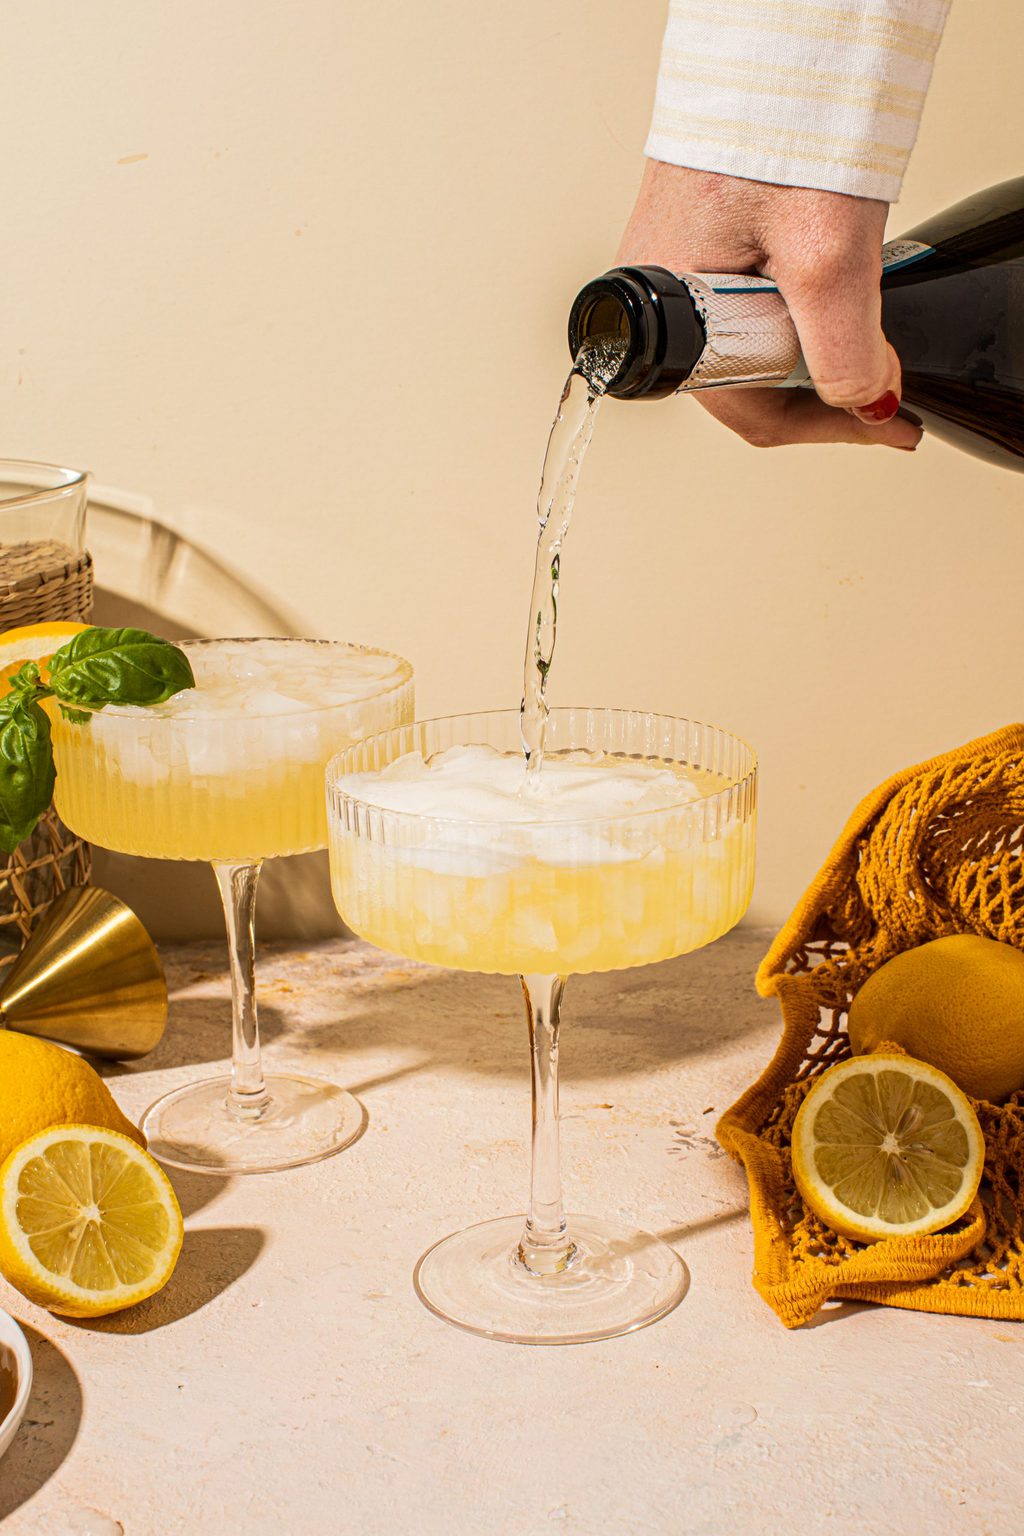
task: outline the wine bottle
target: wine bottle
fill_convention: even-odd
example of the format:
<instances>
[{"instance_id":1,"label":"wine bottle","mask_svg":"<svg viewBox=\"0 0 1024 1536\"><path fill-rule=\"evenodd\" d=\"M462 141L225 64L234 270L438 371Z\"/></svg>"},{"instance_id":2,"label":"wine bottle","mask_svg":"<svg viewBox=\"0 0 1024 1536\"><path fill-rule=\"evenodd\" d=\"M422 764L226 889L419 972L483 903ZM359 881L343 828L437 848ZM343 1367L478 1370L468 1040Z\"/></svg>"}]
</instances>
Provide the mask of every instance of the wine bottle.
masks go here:
<instances>
[{"instance_id":1,"label":"wine bottle","mask_svg":"<svg viewBox=\"0 0 1024 1536\"><path fill-rule=\"evenodd\" d=\"M900 358L903 377L903 406L931 433L968 452L1008 468L1024 471L1024 177L1017 177L972 196L883 247L882 327ZM672 273L658 266L616 268L584 286L569 313L569 346L574 359L586 339L618 335L626 344L624 360L606 392L621 399L656 399L679 391L755 385L813 387L784 301L772 281L752 275Z\"/></svg>"}]
</instances>

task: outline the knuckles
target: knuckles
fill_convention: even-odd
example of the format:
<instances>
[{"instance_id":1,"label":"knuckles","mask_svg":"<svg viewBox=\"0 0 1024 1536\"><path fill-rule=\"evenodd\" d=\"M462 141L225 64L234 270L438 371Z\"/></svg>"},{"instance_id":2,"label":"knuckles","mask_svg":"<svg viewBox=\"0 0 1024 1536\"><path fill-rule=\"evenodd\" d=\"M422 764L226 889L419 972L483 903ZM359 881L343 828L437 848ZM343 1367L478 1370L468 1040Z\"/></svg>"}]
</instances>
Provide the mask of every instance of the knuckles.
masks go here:
<instances>
[{"instance_id":1,"label":"knuckles","mask_svg":"<svg viewBox=\"0 0 1024 1536\"><path fill-rule=\"evenodd\" d=\"M799 250L773 254L772 273L791 299L804 302L835 297L854 286L858 294L880 287L882 268L880 250L866 250L862 241L846 241L836 238L834 231L821 241L802 244Z\"/></svg>"},{"instance_id":2,"label":"knuckles","mask_svg":"<svg viewBox=\"0 0 1024 1536\"><path fill-rule=\"evenodd\" d=\"M791 189L794 196L776 211L770 238L773 273L795 296L831 295L852 284L860 292L879 285L881 277L881 251L884 234L884 206L825 192L799 196L800 189Z\"/></svg>"}]
</instances>

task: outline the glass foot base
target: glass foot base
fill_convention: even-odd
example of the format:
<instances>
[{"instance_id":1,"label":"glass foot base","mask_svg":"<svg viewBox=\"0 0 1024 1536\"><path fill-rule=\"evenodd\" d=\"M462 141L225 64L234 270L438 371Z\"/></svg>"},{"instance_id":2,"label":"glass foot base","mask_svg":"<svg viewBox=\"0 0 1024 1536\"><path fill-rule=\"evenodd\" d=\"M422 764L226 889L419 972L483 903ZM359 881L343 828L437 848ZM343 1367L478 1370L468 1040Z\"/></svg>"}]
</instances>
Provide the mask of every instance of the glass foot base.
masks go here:
<instances>
[{"instance_id":1,"label":"glass foot base","mask_svg":"<svg viewBox=\"0 0 1024 1536\"><path fill-rule=\"evenodd\" d=\"M683 1299L689 1284L689 1270L672 1248L651 1234L595 1218L570 1216L567 1223L578 1255L562 1273L543 1277L528 1272L516 1257L526 1218L519 1216L484 1222L441 1240L420 1258L413 1277L417 1294L429 1309L446 1321L475 1334L503 1341L537 1344L570 1344L601 1339L634 1331L666 1315Z\"/></svg>"},{"instance_id":2,"label":"glass foot base","mask_svg":"<svg viewBox=\"0 0 1024 1536\"><path fill-rule=\"evenodd\" d=\"M226 1103L231 1080L227 1075L191 1084L163 1096L147 1110L140 1124L151 1154L162 1163L187 1170L224 1175L267 1172L319 1161L343 1150L362 1133L366 1117L361 1104L349 1093L324 1080L293 1074L266 1077L269 1102L261 1113L251 1119L241 1118L229 1111Z\"/></svg>"}]
</instances>

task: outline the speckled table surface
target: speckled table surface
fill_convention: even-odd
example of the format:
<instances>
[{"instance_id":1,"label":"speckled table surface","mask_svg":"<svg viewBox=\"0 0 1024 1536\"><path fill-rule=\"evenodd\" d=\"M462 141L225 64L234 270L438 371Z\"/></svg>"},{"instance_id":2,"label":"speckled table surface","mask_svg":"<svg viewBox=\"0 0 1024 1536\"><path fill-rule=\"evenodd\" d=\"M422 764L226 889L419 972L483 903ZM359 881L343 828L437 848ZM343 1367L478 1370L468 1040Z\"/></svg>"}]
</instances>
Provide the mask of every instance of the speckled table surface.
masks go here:
<instances>
[{"instance_id":1,"label":"speckled table surface","mask_svg":"<svg viewBox=\"0 0 1024 1536\"><path fill-rule=\"evenodd\" d=\"M730 1535L888 1530L997 1536L1017 1528L1024 1497L1024 1327L842 1304L799 1333L787 1333L753 1292L745 1181L712 1140L714 1119L768 1058L778 1030L774 1008L755 997L751 980L768 935L743 929L705 952L654 968L573 982L564 1009L563 1145L569 1208L633 1218L677 1244L693 1272L689 1295L670 1317L632 1336L567 1349L511 1346L470 1337L429 1315L411 1289L413 1263L433 1239L472 1221L523 1209L529 1108L525 1031L515 981L418 969L350 940L261 950L260 983L267 1061L316 1071L354 1089L369 1112L366 1134L336 1159L286 1173L230 1180L173 1174L189 1228L179 1268L165 1292L131 1312L92 1324L72 1324L39 1312L0 1284L0 1301L25 1325L34 1347L37 1381L25 1424L0 1468L0 1524L6 1536L203 1536L208 1533L389 1536ZM203 943L166 951L173 1009L166 1039L150 1059L111 1077L115 1094L130 1114L220 1059L226 1043L227 984L221 945Z\"/></svg>"}]
</instances>

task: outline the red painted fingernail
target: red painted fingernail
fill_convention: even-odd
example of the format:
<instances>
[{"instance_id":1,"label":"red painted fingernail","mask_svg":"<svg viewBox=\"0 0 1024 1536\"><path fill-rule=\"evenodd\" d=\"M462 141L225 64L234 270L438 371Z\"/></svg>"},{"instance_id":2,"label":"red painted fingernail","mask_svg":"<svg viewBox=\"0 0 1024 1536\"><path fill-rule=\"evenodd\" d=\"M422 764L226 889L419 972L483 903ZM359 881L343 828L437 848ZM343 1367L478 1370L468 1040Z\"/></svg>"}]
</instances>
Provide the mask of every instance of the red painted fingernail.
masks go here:
<instances>
[{"instance_id":1,"label":"red painted fingernail","mask_svg":"<svg viewBox=\"0 0 1024 1536\"><path fill-rule=\"evenodd\" d=\"M863 421L869 424L883 424L891 419L899 409L900 401L897 395L891 390L886 392L874 402L853 409L856 416Z\"/></svg>"}]
</instances>

